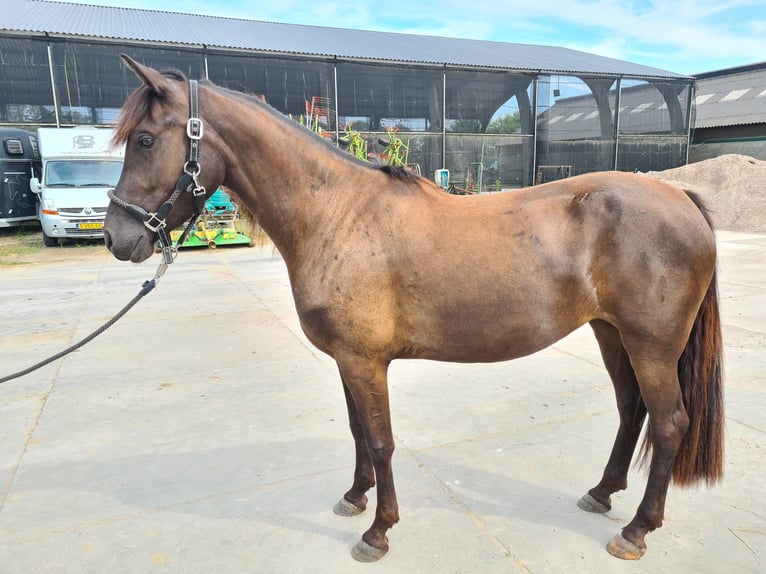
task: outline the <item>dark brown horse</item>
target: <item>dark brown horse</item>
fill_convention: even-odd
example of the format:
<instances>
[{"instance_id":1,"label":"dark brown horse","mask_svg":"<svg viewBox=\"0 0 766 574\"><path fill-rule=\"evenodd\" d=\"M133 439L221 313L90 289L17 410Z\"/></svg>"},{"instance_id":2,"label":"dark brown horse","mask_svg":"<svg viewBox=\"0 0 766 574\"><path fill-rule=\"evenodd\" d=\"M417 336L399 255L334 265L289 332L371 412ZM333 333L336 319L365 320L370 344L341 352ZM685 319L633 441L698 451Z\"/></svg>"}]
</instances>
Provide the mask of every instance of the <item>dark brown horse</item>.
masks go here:
<instances>
[{"instance_id":1,"label":"dark brown horse","mask_svg":"<svg viewBox=\"0 0 766 574\"><path fill-rule=\"evenodd\" d=\"M420 358L460 362L493 362L520 357L545 348L587 322L593 328L616 393L621 425L600 482L579 501L580 507L593 512L609 511L611 494L627 487L627 473L647 412L650 465L645 494L632 521L608 545L609 553L633 560L645 553L645 535L662 524L667 489L672 477L677 484L714 483L723 476L721 338L715 273L717 244L704 208L694 194L636 174L594 173L508 193L459 197L447 194L431 182L403 171L360 162L256 99L205 83L188 82L177 72L159 72L122 57L143 83L123 106L116 139L127 144L124 168L106 217L105 243L120 260L143 261L152 255L160 220L171 229L189 218L195 209L192 194L224 184L234 191L275 243L285 260L302 328L311 342L338 362L357 454L353 483L334 510L348 516L366 510L366 491L378 483L375 520L352 552L358 560L377 560L389 550L387 532L399 519L391 462L394 449L387 383L387 367L394 358ZM200 119L190 122L190 100L198 95ZM170 212L160 207L173 193ZM187 178L176 185L186 163ZM199 147L199 157L187 155Z\"/></svg>"}]
</instances>

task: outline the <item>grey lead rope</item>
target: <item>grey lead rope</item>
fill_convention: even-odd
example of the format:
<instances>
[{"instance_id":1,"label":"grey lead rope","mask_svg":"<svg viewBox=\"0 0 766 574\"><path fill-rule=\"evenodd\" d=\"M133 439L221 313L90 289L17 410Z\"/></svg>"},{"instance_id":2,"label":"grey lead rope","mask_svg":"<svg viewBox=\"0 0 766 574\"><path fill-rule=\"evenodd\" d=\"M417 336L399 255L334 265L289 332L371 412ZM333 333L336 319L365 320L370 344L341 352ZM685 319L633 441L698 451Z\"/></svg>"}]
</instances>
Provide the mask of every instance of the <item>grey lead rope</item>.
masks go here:
<instances>
[{"instance_id":1,"label":"grey lead rope","mask_svg":"<svg viewBox=\"0 0 766 574\"><path fill-rule=\"evenodd\" d=\"M146 295L154 289L167 268L167 264L163 262L159 267L153 278L144 282L141 289L137 295L116 314L113 318L83 339L60 352L36 364L25 369L4 377L0 378L0 384L24 376L49 364L79 349L102 333L114 324L142 299Z\"/></svg>"}]
</instances>

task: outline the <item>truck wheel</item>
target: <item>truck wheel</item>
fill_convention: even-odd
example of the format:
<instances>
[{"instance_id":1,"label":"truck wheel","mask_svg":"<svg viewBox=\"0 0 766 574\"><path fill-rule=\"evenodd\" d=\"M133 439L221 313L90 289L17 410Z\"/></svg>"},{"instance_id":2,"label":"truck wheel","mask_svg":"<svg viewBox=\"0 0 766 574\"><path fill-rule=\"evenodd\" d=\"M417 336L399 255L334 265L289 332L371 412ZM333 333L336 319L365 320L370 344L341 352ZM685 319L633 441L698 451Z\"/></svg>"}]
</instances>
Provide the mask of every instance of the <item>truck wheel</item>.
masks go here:
<instances>
[{"instance_id":1,"label":"truck wheel","mask_svg":"<svg viewBox=\"0 0 766 574\"><path fill-rule=\"evenodd\" d=\"M42 233L43 243L45 247L53 247L58 246L58 239L53 237L48 236L44 231Z\"/></svg>"}]
</instances>

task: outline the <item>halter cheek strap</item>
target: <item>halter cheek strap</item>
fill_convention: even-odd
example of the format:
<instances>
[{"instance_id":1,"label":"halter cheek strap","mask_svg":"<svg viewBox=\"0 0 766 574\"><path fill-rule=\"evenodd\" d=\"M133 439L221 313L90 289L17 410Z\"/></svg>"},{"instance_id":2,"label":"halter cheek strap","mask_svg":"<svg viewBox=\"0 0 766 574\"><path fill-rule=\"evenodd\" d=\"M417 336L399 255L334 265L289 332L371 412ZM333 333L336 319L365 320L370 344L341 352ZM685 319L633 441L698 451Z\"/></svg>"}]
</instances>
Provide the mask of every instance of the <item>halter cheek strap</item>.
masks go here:
<instances>
[{"instance_id":1,"label":"halter cheek strap","mask_svg":"<svg viewBox=\"0 0 766 574\"><path fill-rule=\"evenodd\" d=\"M190 106L190 116L186 126L186 133L190 143L189 148L188 158L183 168L183 172L177 181L173 193L160 207L156 212L148 212L141 207L127 202L116 196L112 188L107 192L110 200L127 211L142 222L151 231L157 233L165 265L173 262L178 247L182 245L204 209L206 193L205 187L199 183L199 176L201 169L199 162L200 145L204 131L204 125L199 116L199 107L198 84L197 80L189 80ZM175 203L183 192L191 192L194 198L195 213L183 231L175 248L168 234L166 220Z\"/></svg>"}]
</instances>

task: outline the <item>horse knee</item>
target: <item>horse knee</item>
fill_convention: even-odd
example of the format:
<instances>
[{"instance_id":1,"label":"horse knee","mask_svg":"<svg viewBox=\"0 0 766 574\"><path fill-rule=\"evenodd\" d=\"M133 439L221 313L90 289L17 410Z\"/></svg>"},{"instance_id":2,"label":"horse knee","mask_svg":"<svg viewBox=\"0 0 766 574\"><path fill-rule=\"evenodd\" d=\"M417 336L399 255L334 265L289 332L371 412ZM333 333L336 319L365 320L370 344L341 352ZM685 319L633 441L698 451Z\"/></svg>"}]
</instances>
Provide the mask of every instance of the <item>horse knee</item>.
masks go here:
<instances>
[{"instance_id":1,"label":"horse knee","mask_svg":"<svg viewBox=\"0 0 766 574\"><path fill-rule=\"evenodd\" d=\"M370 455L374 463L389 463L395 450L395 446L393 442L389 443L374 443L368 447Z\"/></svg>"}]
</instances>

